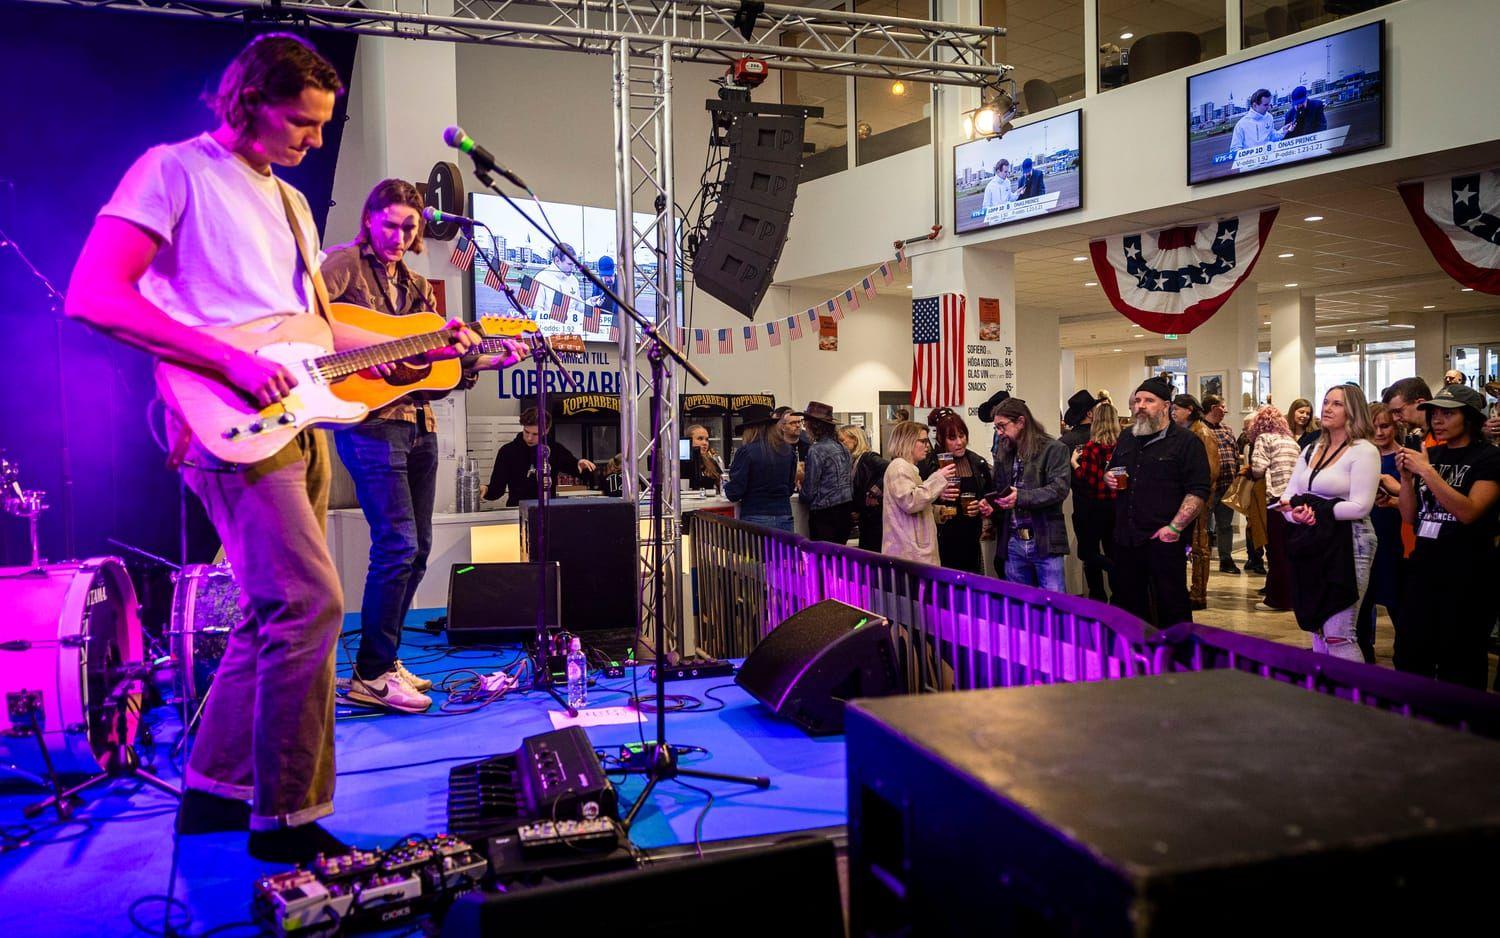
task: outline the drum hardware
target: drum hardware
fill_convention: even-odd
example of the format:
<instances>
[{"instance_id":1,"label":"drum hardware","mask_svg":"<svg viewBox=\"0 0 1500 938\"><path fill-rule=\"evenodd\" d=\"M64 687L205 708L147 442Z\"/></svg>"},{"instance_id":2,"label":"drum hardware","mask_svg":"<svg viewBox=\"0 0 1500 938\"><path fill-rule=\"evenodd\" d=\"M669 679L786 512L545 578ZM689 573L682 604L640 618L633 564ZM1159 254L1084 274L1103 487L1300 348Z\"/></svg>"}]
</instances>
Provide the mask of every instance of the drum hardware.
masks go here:
<instances>
[{"instance_id":1,"label":"drum hardware","mask_svg":"<svg viewBox=\"0 0 1500 938\"><path fill-rule=\"evenodd\" d=\"M45 567L40 555L39 520L41 513L50 507L45 490L22 489L19 483L19 466L16 461L0 458L0 484L3 488L3 496L0 500L5 512L14 516L29 519L31 558L29 569L19 575L28 576L45 575Z\"/></svg>"},{"instance_id":2,"label":"drum hardware","mask_svg":"<svg viewBox=\"0 0 1500 938\"><path fill-rule=\"evenodd\" d=\"M6 694L7 714L12 727L5 734L14 737L29 737L35 740L45 765L47 774L46 780L36 779L53 792L51 802L59 819L65 821L70 819L78 803L78 799L67 797L47 747L42 728L45 718L41 692L24 689ZM16 768L17 773L26 776L32 775Z\"/></svg>"}]
</instances>

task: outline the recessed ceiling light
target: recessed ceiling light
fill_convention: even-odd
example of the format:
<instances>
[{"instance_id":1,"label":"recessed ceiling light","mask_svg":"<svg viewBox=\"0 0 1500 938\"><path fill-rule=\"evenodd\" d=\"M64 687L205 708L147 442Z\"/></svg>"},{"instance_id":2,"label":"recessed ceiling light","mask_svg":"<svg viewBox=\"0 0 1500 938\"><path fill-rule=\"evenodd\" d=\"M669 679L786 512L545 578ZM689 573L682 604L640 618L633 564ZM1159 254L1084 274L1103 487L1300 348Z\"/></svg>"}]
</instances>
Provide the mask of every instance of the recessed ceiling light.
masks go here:
<instances>
[{"instance_id":1,"label":"recessed ceiling light","mask_svg":"<svg viewBox=\"0 0 1500 938\"><path fill-rule=\"evenodd\" d=\"M1122 352L1122 348L1113 348L1112 351L1113 352L1117 353Z\"/></svg>"},{"instance_id":2,"label":"recessed ceiling light","mask_svg":"<svg viewBox=\"0 0 1500 938\"><path fill-rule=\"evenodd\" d=\"M1299 282L1290 282L1284 284L1284 288L1294 288L1299 286Z\"/></svg>"},{"instance_id":3,"label":"recessed ceiling light","mask_svg":"<svg viewBox=\"0 0 1500 938\"><path fill-rule=\"evenodd\" d=\"M1122 40L1128 40L1133 38L1133 32L1125 32L1121 33L1119 38Z\"/></svg>"},{"instance_id":4,"label":"recessed ceiling light","mask_svg":"<svg viewBox=\"0 0 1500 938\"><path fill-rule=\"evenodd\" d=\"M1134 334L1133 333L1132 338L1138 339L1146 337L1143 335L1145 334Z\"/></svg>"},{"instance_id":5,"label":"recessed ceiling light","mask_svg":"<svg viewBox=\"0 0 1500 938\"><path fill-rule=\"evenodd\" d=\"M1268 326L1272 325L1271 321L1265 321L1264 320L1263 325Z\"/></svg>"},{"instance_id":6,"label":"recessed ceiling light","mask_svg":"<svg viewBox=\"0 0 1500 938\"><path fill-rule=\"evenodd\" d=\"M1351 333L1358 332L1357 328L1353 327L1351 327L1346 329L1346 332Z\"/></svg>"},{"instance_id":7,"label":"recessed ceiling light","mask_svg":"<svg viewBox=\"0 0 1500 938\"><path fill-rule=\"evenodd\" d=\"M1305 216L1304 221L1309 222L1318 222L1324 220L1324 216L1318 215Z\"/></svg>"},{"instance_id":8,"label":"recessed ceiling light","mask_svg":"<svg viewBox=\"0 0 1500 938\"><path fill-rule=\"evenodd\" d=\"M1075 256L1071 259L1075 262L1082 262L1087 260L1087 256Z\"/></svg>"},{"instance_id":9,"label":"recessed ceiling light","mask_svg":"<svg viewBox=\"0 0 1500 938\"><path fill-rule=\"evenodd\" d=\"M1278 257L1282 259L1286 259L1294 257L1294 253L1288 252L1279 254Z\"/></svg>"},{"instance_id":10,"label":"recessed ceiling light","mask_svg":"<svg viewBox=\"0 0 1500 938\"><path fill-rule=\"evenodd\" d=\"M1466 288L1461 288L1461 292L1474 292L1474 289L1465 287Z\"/></svg>"},{"instance_id":11,"label":"recessed ceiling light","mask_svg":"<svg viewBox=\"0 0 1500 938\"><path fill-rule=\"evenodd\" d=\"M907 286L906 284L906 289L910 290L913 289L912 285L908 284Z\"/></svg>"},{"instance_id":12,"label":"recessed ceiling light","mask_svg":"<svg viewBox=\"0 0 1500 938\"><path fill-rule=\"evenodd\" d=\"M1083 284L1086 287L1094 287L1098 285L1096 281L1088 281Z\"/></svg>"},{"instance_id":13,"label":"recessed ceiling light","mask_svg":"<svg viewBox=\"0 0 1500 938\"><path fill-rule=\"evenodd\" d=\"M1426 309L1436 309L1435 305L1429 304L1430 305L1425 305L1421 308Z\"/></svg>"}]
</instances>

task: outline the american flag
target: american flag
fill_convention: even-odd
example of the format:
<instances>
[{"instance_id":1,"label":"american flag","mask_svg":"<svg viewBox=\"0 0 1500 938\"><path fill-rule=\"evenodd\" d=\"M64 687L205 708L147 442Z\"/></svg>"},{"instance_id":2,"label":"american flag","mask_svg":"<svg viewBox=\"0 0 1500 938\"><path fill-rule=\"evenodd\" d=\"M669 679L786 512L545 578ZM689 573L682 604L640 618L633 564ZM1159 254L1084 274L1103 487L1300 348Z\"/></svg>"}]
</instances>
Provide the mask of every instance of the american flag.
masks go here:
<instances>
[{"instance_id":1,"label":"american flag","mask_svg":"<svg viewBox=\"0 0 1500 938\"><path fill-rule=\"evenodd\" d=\"M827 315L836 322L844 318L844 313L836 298L832 298L826 301L825 307Z\"/></svg>"},{"instance_id":2,"label":"american flag","mask_svg":"<svg viewBox=\"0 0 1500 938\"><path fill-rule=\"evenodd\" d=\"M860 308L860 301L853 286L842 294L843 304L849 312Z\"/></svg>"},{"instance_id":3,"label":"american flag","mask_svg":"<svg viewBox=\"0 0 1500 938\"><path fill-rule=\"evenodd\" d=\"M773 347L778 347L781 343L781 335L778 323L773 322L765 324L770 344Z\"/></svg>"},{"instance_id":4,"label":"american flag","mask_svg":"<svg viewBox=\"0 0 1500 938\"><path fill-rule=\"evenodd\" d=\"M896 260L900 268L904 271L909 270L910 264L909 260L903 249L898 248L896 251Z\"/></svg>"},{"instance_id":5,"label":"american flag","mask_svg":"<svg viewBox=\"0 0 1500 938\"><path fill-rule=\"evenodd\" d=\"M893 281L893 276L891 271L889 262L883 262L878 269L881 276L885 284L890 285Z\"/></svg>"},{"instance_id":6,"label":"american flag","mask_svg":"<svg viewBox=\"0 0 1500 938\"><path fill-rule=\"evenodd\" d=\"M700 329L694 329L695 351L698 354L710 354L710 347L708 331Z\"/></svg>"},{"instance_id":7,"label":"american flag","mask_svg":"<svg viewBox=\"0 0 1500 938\"><path fill-rule=\"evenodd\" d=\"M616 343L620 342L620 327L618 318L612 320L609 332L610 341ZM614 316L618 317L618 313Z\"/></svg>"},{"instance_id":8,"label":"american flag","mask_svg":"<svg viewBox=\"0 0 1500 938\"><path fill-rule=\"evenodd\" d=\"M476 252L475 242L461 235L455 245L450 260L451 264L461 270L467 271L471 268Z\"/></svg>"},{"instance_id":9,"label":"american flag","mask_svg":"<svg viewBox=\"0 0 1500 938\"><path fill-rule=\"evenodd\" d=\"M917 298L913 300L913 339L912 406L925 408L962 406L964 379L964 350L965 298L962 294L946 293L939 296Z\"/></svg>"},{"instance_id":10,"label":"american flag","mask_svg":"<svg viewBox=\"0 0 1500 938\"><path fill-rule=\"evenodd\" d=\"M520 289L517 295L517 300L523 308L530 309L535 303L538 290L538 285L534 278L528 275L523 275L520 282Z\"/></svg>"},{"instance_id":11,"label":"american flag","mask_svg":"<svg viewBox=\"0 0 1500 938\"><path fill-rule=\"evenodd\" d=\"M486 286L498 291L502 290L503 286L503 281L508 270L508 266L502 260L498 265L487 270L483 281Z\"/></svg>"},{"instance_id":12,"label":"american flag","mask_svg":"<svg viewBox=\"0 0 1500 938\"><path fill-rule=\"evenodd\" d=\"M550 306L550 312L551 318L558 322L566 322L570 298L560 290L554 290Z\"/></svg>"},{"instance_id":13,"label":"american flag","mask_svg":"<svg viewBox=\"0 0 1500 938\"><path fill-rule=\"evenodd\" d=\"M591 333L597 332L600 327L600 309L596 306L586 306L584 310L584 321L585 331Z\"/></svg>"},{"instance_id":14,"label":"american flag","mask_svg":"<svg viewBox=\"0 0 1500 938\"><path fill-rule=\"evenodd\" d=\"M860 282L867 298L871 299L875 299L878 294L872 278L867 276Z\"/></svg>"},{"instance_id":15,"label":"american flag","mask_svg":"<svg viewBox=\"0 0 1500 938\"><path fill-rule=\"evenodd\" d=\"M744 326L742 331L744 348L748 351L758 351L758 339L754 326Z\"/></svg>"},{"instance_id":16,"label":"american flag","mask_svg":"<svg viewBox=\"0 0 1500 938\"><path fill-rule=\"evenodd\" d=\"M803 336L803 330L801 318L795 316L786 318L786 323L788 331L792 338L799 341Z\"/></svg>"},{"instance_id":17,"label":"american flag","mask_svg":"<svg viewBox=\"0 0 1500 938\"><path fill-rule=\"evenodd\" d=\"M721 354L733 354L733 347L732 334L730 329L718 329L718 352Z\"/></svg>"},{"instance_id":18,"label":"american flag","mask_svg":"<svg viewBox=\"0 0 1500 938\"><path fill-rule=\"evenodd\" d=\"M808 324L815 326L817 325L819 314L817 308L810 308L805 311L804 315Z\"/></svg>"}]
</instances>

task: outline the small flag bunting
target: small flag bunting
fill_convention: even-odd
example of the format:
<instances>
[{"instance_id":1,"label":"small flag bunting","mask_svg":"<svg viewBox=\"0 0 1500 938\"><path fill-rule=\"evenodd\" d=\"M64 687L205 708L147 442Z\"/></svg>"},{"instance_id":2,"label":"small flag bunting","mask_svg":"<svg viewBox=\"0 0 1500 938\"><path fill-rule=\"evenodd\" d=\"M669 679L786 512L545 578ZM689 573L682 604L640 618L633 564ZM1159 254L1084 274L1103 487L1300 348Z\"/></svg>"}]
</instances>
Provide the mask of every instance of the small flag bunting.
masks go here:
<instances>
[{"instance_id":1,"label":"small flag bunting","mask_svg":"<svg viewBox=\"0 0 1500 938\"><path fill-rule=\"evenodd\" d=\"M620 340L620 328L618 318L612 320L609 332L611 342L618 343Z\"/></svg>"},{"instance_id":2,"label":"small flag bunting","mask_svg":"<svg viewBox=\"0 0 1500 938\"><path fill-rule=\"evenodd\" d=\"M534 278L528 275L523 275L520 282L520 289L516 299L523 308L528 309L533 307L537 299L538 285Z\"/></svg>"},{"instance_id":3,"label":"small flag bunting","mask_svg":"<svg viewBox=\"0 0 1500 938\"><path fill-rule=\"evenodd\" d=\"M461 234L450 257L450 263L459 269L466 271L471 268L476 252L476 246L474 242Z\"/></svg>"},{"instance_id":4,"label":"small flag bunting","mask_svg":"<svg viewBox=\"0 0 1500 938\"><path fill-rule=\"evenodd\" d=\"M708 334L706 330L698 329L694 329L694 349L696 353L705 355L710 354L710 346Z\"/></svg>"},{"instance_id":5,"label":"small flag bunting","mask_svg":"<svg viewBox=\"0 0 1500 938\"><path fill-rule=\"evenodd\" d=\"M889 285L894 281L889 262L883 262L878 269L881 277L886 285Z\"/></svg>"},{"instance_id":6,"label":"small flag bunting","mask_svg":"<svg viewBox=\"0 0 1500 938\"><path fill-rule=\"evenodd\" d=\"M585 307L584 320L585 331L591 333L599 331L601 320L601 314L599 308L593 305Z\"/></svg>"},{"instance_id":7,"label":"small flag bunting","mask_svg":"<svg viewBox=\"0 0 1500 938\"><path fill-rule=\"evenodd\" d=\"M559 322L566 322L569 303L569 297L560 290L554 290L550 306L550 314L552 319Z\"/></svg>"},{"instance_id":8,"label":"small flag bunting","mask_svg":"<svg viewBox=\"0 0 1500 938\"><path fill-rule=\"evenodd\" d=\"M844 318L844 313L839 303L837 298L831 298L825 302L826 315L836 322Z\"/></svg>"},{"instance_id":9,"label":"small flag bunting","mask_svg":"<svg viewBox=\"0 0 1500 938\"><path fill-rule=\"evenodd\" d=\"M718 329L718 350L720 354L733 354L733 345L732 334L730 329Z\"/></svg>"},{"instance_id":10,"label":"small flag bunting","mask_svg":"<svg viewBox=\"0 0 1500 938\"><path fill-rule=\"evenodd\" d=\"M846 310L850 312L860 309L860 301L854 288L847 289L842 296L842 303Z\"/></svg>"},{"instance_id":11,"label":"small flag bunting","mask_svg":"<svg viewBox=\"0 0 1500 938\"><path fill-rule=\"evenodd\" d=\"M778 347L781 343L781 337L779 324L775 322L765 324L770 344L773 347Z\"/></svg>"},{"instance_id":12,"label":"small flag bunting","mask_svg":"<svg viewBox=\"0 0 1500 938\"><path fill-rule=\"evenodd\" d=\"M861 281L861 285L867 298L874 299L877 297L877 291L875 286L871 277L867 276Z\"/></svg>"},{"instance_id":13,"label":"small flag bunting","mask_svg":"<svg viewBox=\"0 0 1500 938\"><path fill-rule=\"evenodd\" d=\"M758 340L754 326L745 326L742 331L743 343L745 350L750 351L758 351Z\"/></svg>"},{"instance_id":14,"label":"small flag bunting","mask_svg":"<svg viewBox=\"0 0 1500 938\"><path fill-rule=\"evenodd\" d=\"M788 317L785 321L788 332L794 340L799 340L803 338L803 330L801 317Z\"/></svg>"}]
</instances>

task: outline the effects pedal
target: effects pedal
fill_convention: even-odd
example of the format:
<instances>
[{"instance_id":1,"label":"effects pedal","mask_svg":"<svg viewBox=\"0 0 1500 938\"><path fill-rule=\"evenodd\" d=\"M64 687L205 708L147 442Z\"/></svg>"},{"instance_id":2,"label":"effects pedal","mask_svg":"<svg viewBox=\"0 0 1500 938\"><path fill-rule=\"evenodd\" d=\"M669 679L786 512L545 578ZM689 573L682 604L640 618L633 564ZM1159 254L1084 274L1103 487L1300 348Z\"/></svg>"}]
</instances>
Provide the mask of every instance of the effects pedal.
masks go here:
<instances>
[{"instance_id":1,"label":"effects pedal","mask_svg":"<svg viewBox=\"0 0 1500 938\"><path fill-rule=\"evenodd\" d=\"M517 829L516 836L523 854L528 857L551 855L571 850L588 851L610 850L618 846L618 830L613 820L607 817L581 820L548 821L524 825Z\"/></svg>"},{"instance_id":2,"label":"effects pedal","mask_svg":"<svg viewBox=\"0 0 1500 938\"><path fill-rule=\"evenodd\" d=\"M733 677L736 671L731 661L719 659L704 659L700 660L684 659L678 663L667 665L662 671L664 680L669 681L688 680L717 677ZM657 668L654 664L650 671L650 680L654 682L657 676Z\"/></svg>"}]
</instances>

